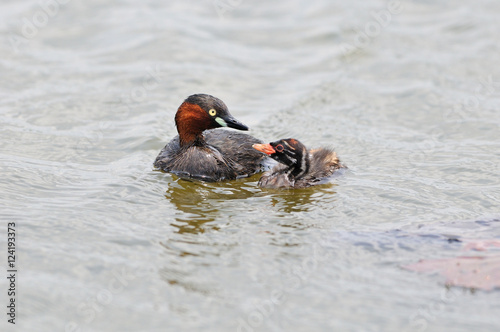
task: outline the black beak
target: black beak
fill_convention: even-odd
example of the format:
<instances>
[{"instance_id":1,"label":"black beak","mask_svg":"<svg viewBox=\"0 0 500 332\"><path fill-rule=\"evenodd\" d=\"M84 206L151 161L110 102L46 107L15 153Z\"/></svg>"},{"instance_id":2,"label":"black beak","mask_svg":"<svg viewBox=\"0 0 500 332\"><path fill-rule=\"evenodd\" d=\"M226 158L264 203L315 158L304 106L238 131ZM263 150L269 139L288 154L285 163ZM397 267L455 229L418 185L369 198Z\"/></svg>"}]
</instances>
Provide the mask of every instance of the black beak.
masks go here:
<instances>
[{"instance_id":1,"label":"black beak","mask_svg":"<svg viewBox=\"0 0 500 332\"><path fill-rule=\"evenodd\" d=\"M233 128L235 129L247 131L249 128L245 125L237 120L232 116L230 115L226 115L223 119L227 125L227 127Z\"/></svg>"}]
</instances>

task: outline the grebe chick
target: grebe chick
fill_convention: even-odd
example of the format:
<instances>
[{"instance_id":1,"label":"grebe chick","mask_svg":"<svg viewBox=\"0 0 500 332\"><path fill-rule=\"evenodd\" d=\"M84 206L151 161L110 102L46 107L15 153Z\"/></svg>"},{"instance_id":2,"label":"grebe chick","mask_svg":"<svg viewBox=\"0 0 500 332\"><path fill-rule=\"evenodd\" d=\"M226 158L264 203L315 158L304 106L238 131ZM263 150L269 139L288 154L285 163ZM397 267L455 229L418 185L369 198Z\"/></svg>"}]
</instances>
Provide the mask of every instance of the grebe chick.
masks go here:
<instances>
[{"instance_id":1,"label":"grebe chick","mask_svg":"<svg viewBox=\"0 0 500 332\"><path fill-rule=\"evenodd\" d=\"M271 170L264 173L258 183L259 186L265 188L303 188L323 183L337 170L344 167L340 162L335 152L331 149L323 148L308 150L300 141L291 138L289 139L283 139L266 144L254 144L253 148L268 155L273 159L280 163Z\"/></svg>"}]
</instances>

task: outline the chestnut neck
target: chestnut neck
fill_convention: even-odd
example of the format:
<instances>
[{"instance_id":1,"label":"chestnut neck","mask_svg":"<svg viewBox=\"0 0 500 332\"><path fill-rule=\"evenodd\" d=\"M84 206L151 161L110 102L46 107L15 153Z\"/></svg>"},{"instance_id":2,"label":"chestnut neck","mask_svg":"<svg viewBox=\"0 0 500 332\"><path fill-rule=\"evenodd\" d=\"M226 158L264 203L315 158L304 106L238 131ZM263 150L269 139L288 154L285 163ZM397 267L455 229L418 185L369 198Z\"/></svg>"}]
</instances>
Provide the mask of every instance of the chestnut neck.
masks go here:
<instances>
[{"instance_id":1,"label":"chestnut neck","mask_svg":"<svg viewBox=\"0 0 500 332\"><path fill-rule=\"evenodd\" d=\"M202 133L204 130L214 128L211 120L207 113L198 105L185 102L179 107L175 117L175 121L179 137L181 147L185 147L195 145L204 145L204 139Z\"/></svg>"}]
</instances>

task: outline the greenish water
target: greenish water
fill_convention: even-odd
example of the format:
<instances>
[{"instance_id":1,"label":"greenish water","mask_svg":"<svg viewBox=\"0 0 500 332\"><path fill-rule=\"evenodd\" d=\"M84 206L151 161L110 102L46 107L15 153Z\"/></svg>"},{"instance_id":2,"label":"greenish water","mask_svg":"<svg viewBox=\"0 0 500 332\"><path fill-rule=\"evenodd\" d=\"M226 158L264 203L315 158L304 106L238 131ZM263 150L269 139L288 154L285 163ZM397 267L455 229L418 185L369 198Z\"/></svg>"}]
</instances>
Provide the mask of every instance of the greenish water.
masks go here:
<instances>
[{"instance_id":1,"label":"greenish water","mask_svg":"<svg viewBox=\"0 0 500 332\"><path fill-rule=\"evenodd\" d=\"M499 3L495 1L404 1L396 8L389 2L372 0L356 3L323 0L275 2L254 1L188 2L73 0L50 8L35 1L1 3L0 8L0 126L0 184L2 225L1 246L6 249L6 223L17 222L18 319L14 327L3 316L1 330L46 331L498 331L500 303L498 292L446 287L444 276L410 272L402 267L426 259L499 254L494 248L486 252L468 252L463 249L468 240L500 238L500 120ZM309 147L332 146L349 169L325 185L294 191L262 190L256 186L259 176L223 183L189 182L151 169L158 151L177 133L172 119L178 106L190 93L210 93L224 100L233 115L251 128L249 133L266 141L295 136ZM0 278L0 302L8 304L6 278ZM7 263L6 252L0 256L4 267Z\"/></svg>"}]
</instances>

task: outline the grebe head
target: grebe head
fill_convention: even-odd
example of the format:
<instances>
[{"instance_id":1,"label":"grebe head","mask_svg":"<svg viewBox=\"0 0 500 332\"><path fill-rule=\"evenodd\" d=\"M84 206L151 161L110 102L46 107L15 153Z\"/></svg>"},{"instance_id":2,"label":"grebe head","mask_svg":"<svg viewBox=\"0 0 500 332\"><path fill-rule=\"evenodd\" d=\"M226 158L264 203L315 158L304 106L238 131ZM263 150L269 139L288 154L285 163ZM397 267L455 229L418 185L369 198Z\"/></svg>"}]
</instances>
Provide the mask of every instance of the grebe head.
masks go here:
<instances>
[{"instance_id":1,"label":"grebe head","mask_svg":"<svg viewBox=\"0 0 500 332\"><path fill-rule=\"evenodd\" d=\"M283 139L266 144L254 144L252 147L257 150L267 154L273 159L289 167L288 174L289 174L296 178L300 177L309 171L309 154L305 146L299 141L290 137L289 139Z\"/></svg>"},{"instance_id":2,"label":"grebe head","mask_svg":"<svg viewBox=\"0 0 500 332\"><path fill-rule=\"evenodd\" d=\"M181 145L188 145L194 142L201 137L201 133L205 130L220 127L228 127L240 130L248 130L248 127L237 120L230 114L226 106L222 100L207 94L196 94L188 97L181 105L176 113L175 120L180 140Z\"/></svg>"}]
</instances>

